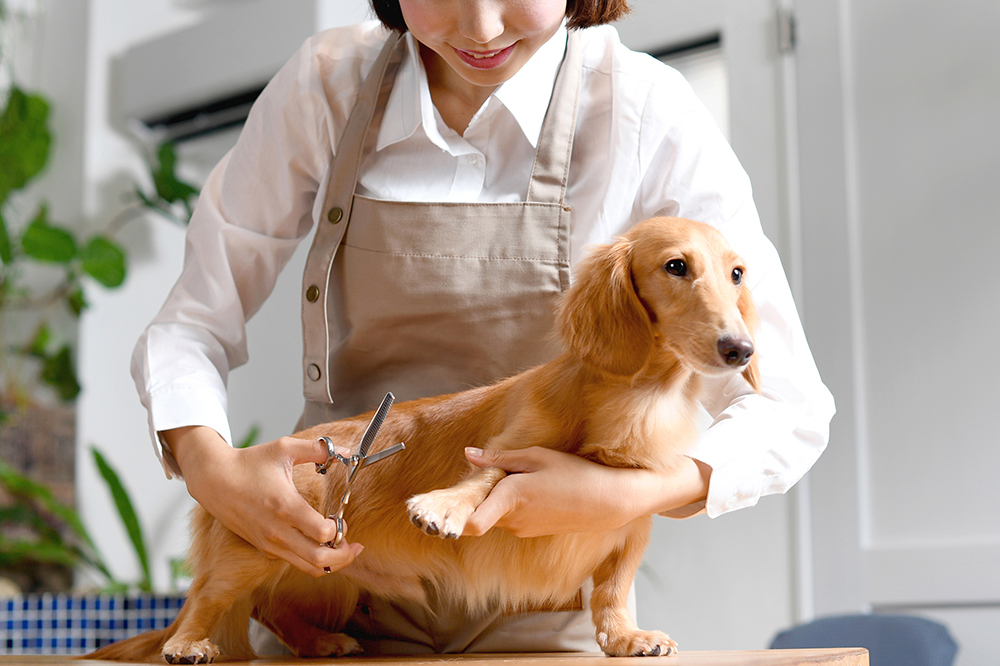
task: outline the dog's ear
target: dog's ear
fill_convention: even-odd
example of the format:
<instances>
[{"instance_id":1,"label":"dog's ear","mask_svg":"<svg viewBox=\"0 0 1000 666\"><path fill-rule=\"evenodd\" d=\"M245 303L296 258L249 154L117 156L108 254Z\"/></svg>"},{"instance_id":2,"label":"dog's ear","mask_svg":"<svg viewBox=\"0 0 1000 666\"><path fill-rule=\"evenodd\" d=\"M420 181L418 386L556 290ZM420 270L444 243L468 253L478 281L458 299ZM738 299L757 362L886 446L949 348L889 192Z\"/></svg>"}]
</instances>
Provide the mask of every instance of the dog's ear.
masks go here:
<instances>
[{"instance_id":1,"label":"dog's ear","mask_svg":"<svg viewBox=\"0 0 1000 666\"><path fill-rule=\"evenodd\" d=\"M751 336L754 337L759 324L759 316L749 288L745 281L741 288L738 300L738 307L744 322ZM742 373L745 379L756 392L760 394L761 380L759 366L759 355L755 353Z\"/></svg>"},{"instance_id":2,"label":"dog's ear","mask_svg":"<svg viewBox=\"0 0 1000 666\"><path fill-rule=\"evenodd\" d=\"M645 364L653 348L653 332L648 314L635 291L631 274L632 250L630 241L621 240L613 244L597 246L578 267L573 285L560 304L557 314L558 331L567 346L587 363L610 373L623 376L630 376L638 372Z\"/></svg>"}]
</instances>

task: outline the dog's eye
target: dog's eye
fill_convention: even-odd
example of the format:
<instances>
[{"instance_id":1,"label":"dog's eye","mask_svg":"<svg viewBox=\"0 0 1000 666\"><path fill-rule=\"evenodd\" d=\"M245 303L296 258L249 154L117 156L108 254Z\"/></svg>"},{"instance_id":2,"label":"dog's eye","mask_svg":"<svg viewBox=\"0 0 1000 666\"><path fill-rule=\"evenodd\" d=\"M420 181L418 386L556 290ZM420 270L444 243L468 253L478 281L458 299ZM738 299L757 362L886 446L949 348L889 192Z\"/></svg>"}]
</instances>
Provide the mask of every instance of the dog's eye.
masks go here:
<instances>
[{"instance_id":1,"label":"dog's eye","mask_svg":"<svg viewBox=\"0 0 1000 666\"><path fill-rule=\"evenodd\" d=\"M670 274L678 277L682 277L686 275L688 269L686 264L683 260L675 259L667 262L664 266L665 271Z\"/></svg>"},{"instance_id":2,"label":"dog's eye","mask_svg":"<svg viewBox=\"0 0 1000 666\"><path fill-rule=\"evenodd\" d=\"M741 268L738 267L733 269L732 274L732 279L734 284L739 286L742 282L744 273L744 270Z\"/></svg>"}]
</instances>

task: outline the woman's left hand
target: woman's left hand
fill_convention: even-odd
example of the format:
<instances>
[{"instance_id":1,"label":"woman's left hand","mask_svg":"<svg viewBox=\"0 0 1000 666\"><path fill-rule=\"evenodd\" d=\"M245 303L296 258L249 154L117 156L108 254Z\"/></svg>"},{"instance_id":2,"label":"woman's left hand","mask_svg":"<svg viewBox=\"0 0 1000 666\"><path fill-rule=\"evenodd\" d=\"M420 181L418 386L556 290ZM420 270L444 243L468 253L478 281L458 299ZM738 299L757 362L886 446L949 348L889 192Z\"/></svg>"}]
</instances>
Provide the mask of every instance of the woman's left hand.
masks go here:
<instances>
[{"instance_id":1,"label":"woman's left hand","mask_svg":"<svg viewBox=\"0 0 1000 666\"><path fill-rule=\"evenodd\" d=\"M480 536L496 525L520 538L563 533L598 531L617 528L641 516L659 513L697 502L707 494L709 470L688 457L676 471L658 473L647 470L608 467L573 455L537 446L520 450L494 450L466 449L466 458L481 468L499 468L509 473L493 489L466 524L463 535Z\"/></svg>"}]
</instances>

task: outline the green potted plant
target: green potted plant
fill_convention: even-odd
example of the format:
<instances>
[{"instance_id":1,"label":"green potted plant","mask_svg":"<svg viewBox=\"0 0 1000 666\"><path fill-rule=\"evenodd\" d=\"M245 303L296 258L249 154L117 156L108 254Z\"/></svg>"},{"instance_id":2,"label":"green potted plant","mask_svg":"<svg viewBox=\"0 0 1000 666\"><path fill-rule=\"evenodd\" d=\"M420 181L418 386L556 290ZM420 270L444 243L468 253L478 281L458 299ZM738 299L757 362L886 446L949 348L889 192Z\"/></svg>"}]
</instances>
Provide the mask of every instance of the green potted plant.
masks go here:
<instances>
[{"instance_id":1,"label":"green potted plant","mask_svg":"<svg viewBox=\"0 0 1000 666\"><path fill-rule=\"evenodd\" d=\"M51 105L44 95L18 85L0 42L0 74L12 73L0 81L0 580L0 629L0 653L80 653L134 632L167 624L182 603L179 594L151 595L144 537L127 494L117 475L95 448L92 453L130 538L143 573L140 580L122 583L109 571L73 507L73 403L81 388L73 357L76 320L87 307L88 281L112 290L123 283L127 274L127 257L114 237L126 223L152 210L184 225L198 190L177 178L174 169L176 159L172 145L161 145L148 160L152 192L136 187L135 198L98 232L81 236L74 225L54 220L47 203L34 186L52 159L55 142L50 129ZM73 572L82 566L99 572L104 581L101 593L69 594ZM42 458L54 461L69 478L34 478L25 471ZM0 29L8 18L4 2L0 0ZM10 597L15 582L19 596Z\"/></svg>"},{"instance_id":2,"label":"green potted plant","mask_svg":"<svg viewBox=\"0 0 1000 666\"><path fill-rule=\"evenodd\" d=\"M0 524L4 529L0 541L0 571L8 572L54 565L72 568L87 566L103 575L106 583L102 590L72 593L18 594L0 599L0 654L81 654L146 630L163 628L173 620L183 603L181 592L156 594L152 591L145 537L131 501L115 470L108 464L98 450L92 447L91 452L113 498L141 566L142 576L138 582L124 583L117 580L104 563L82 520L72 508L59 501L46 486L27 477L0 460L0 488L9 498L8 504L0 509Z\"/></svg>"},{"instance_id":3,"label":"green potted plant","mask_svg":"<svg viewBox=\"0 0 1000 666\"><path fill-rule=\"evenodd\" d=\"M91 279L106 288L117 288L125 279L127 268L125 251L114 241L114 235L124 223L150 208L185 223L172 212L178 199L187 211L198 190L178 180L173 172L175 156L171 145L162 145L150 167L155 192L147 194L136 188L136 201L120 213L101 231L79 240L71 227L51 220L45 200L32 200L23 193L44 170L50 157L52 138L48 126L50 106L42 95L25 91L15 85L0 100L0 299L0 457L32 453L33 439L61 440L63 450L50 455L56 463L68 461L72 470L72 432L67 436L63 422L80 390L73 358L72 339L75 320L87 306L84 282ZM58 430L50 435L40 431L53 424ZM64 493L63 502L72 502Z\"/></svg>"}]
</instances>

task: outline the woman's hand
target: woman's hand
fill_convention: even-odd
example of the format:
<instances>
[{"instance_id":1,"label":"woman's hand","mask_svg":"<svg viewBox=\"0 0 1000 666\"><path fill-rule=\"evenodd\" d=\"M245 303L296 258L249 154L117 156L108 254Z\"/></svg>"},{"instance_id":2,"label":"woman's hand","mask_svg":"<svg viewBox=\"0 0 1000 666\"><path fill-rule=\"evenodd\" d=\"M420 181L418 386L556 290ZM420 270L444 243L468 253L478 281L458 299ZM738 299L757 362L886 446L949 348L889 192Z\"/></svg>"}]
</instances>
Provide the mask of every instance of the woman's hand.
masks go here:
<instances>
[{"instance_id":1,"label":"woman's hand","mask_svg":"<svg viewBox=\"0 0 1000 666\"><path fill-rule=\"evenodd\" d=\"M177 462L192 497L225 526L269 557L282 559L309 575L322 577L325 568L336 570L349 565L362 550L362 546L344 541L336 549L322 545L336 538L336 522L323 516L311 507L298 492L292 481L292 467L305 462L322 463L328 458L326 446L316 441L285 438L243 449L234 449L212 428L194 426L165 431L161 433Z\"/></svg>"},{"instance_id":2,"label":"woman's hand","mask_svg":"<svg viewBox=\"0 0 1000 666\"><path fill-rule=\"evenodd\" d=\"M500 468L508 472L469 519L463 534L474 536L482 535L495 525L521 537L615 529L641 516L670 511L706 499L711 469L688 457L675 471L660 473L647 470L607 467L574 455L539 447L504 451L466 449L466 459L481 468Z\"/></svg>"}]
</instances>

